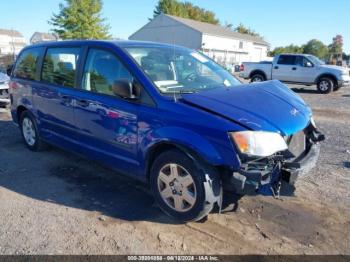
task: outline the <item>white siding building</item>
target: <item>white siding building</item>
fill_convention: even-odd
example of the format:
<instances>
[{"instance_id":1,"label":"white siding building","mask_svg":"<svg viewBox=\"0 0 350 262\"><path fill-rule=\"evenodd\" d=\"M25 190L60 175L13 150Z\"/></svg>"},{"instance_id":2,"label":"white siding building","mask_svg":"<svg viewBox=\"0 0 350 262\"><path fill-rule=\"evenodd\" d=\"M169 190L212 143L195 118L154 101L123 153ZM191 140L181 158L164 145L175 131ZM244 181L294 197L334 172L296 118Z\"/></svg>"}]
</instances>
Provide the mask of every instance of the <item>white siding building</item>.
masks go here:
<instances>
[{"instance_id":1,"label":"white siding building","mask_svg":"<svg viewBox=\"0 0 350 262\"><path fill-rule=\"evenodd\" d=\"M38 32L35 32L30 39L30 43L33 44L44 42L53 41L58 41L59 39L58 35L54 34Z\"/></svg>"},{"instance_id":2,"label":"white siding building","mask_svg":"<svg viewBox=\"0 0 350 262\"><path fill-rule=\"evenodd\" d=\"M0 29L0 56L7 55L11 55L13 54L18 55L18 54L22 48L26 46L26 42L22 34L15 30Z\"/></svg>"},{"instance_id":3,"label":"white siding building","mask_svg":"<svg viewBox=\"0 0 350 262\"><path fill-rule=\"evenodd\" d=\"M241 34L224 27L216 25L200 22L193 20L163 14L156 17L129 37L130 40L153 41L179 45L198 50L202 52L215 60L219 63L227 65L239 64L243 62L258 62L266 59L269 44L261 38L245 34Z\"/></svg>"}]
</instances>

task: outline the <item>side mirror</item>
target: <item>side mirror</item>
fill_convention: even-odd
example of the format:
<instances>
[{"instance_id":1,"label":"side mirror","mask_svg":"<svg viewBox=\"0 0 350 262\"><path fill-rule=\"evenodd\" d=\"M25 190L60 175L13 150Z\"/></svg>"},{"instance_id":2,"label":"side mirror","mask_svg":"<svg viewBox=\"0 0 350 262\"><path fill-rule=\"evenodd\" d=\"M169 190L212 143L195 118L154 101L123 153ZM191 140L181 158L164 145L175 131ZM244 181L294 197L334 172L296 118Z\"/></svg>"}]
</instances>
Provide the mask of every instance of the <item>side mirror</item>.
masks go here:
<instances>
[{"instance_id":1,"label":"side mirror","mask_svg":"<svg viewBox=\"0 0 350 262\"><path fill-rule=\"evenodd\" d=\"M114 94L122 98L134 100L138 99L138 94L136 94L134 86L134 83L128 79L122 79L115 81L112 88Z\"/></svg>"},{"instance_id":2,"label":"side mirror","mask_svg":"<svg viewBox=\"0 0 350 262\"><path fill-rule=\"evenodd\" d=\"M313 67L313 64L312 63L308 61L309 62L306 62L305 66L308 67Z\"/></svg>"}]
</instances>

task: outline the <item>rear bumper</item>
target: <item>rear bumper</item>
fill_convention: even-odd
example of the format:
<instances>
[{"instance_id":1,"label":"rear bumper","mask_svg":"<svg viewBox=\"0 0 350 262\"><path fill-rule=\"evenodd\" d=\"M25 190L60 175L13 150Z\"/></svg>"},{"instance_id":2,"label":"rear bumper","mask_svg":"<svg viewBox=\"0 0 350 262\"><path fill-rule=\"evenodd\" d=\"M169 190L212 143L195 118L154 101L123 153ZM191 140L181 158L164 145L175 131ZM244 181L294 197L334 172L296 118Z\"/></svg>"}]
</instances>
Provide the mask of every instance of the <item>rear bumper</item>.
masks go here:
<instances>
[{"instance_id":1,"label":"rear bumper","mask_svg":"<svg viewBox=\"0 0 350 262\"><path fill-rule=\"evenodd\" d=\"M239 194L249 194L259 192L259 189L268 186L268 188L272 187L277 183L283 180L290 184L294 185L298 178L306 176L316 165L320 152L320 141L324 140L324 136L315 130L314 132L315 136L313 137L314 141L308 148L301 157L293 161L289 161L280 156L271 157L267 163L272 163L262 167L257 167L256 162L247 165L245 169L237 172L233 172L228 181L225 180L224 187L229 190L234 191Z\"/></svg>"},{"instance_id":2,"label":"rear bumper","mask_svg":"<svg viewBox=\"0 0 350 262\"><path fill-rule=\"evenodd\" d=\"M249 75L248 74L244 72L240 72L239 75L240 78L247 79L249 78Z\"/></svg>"}]
</instances>

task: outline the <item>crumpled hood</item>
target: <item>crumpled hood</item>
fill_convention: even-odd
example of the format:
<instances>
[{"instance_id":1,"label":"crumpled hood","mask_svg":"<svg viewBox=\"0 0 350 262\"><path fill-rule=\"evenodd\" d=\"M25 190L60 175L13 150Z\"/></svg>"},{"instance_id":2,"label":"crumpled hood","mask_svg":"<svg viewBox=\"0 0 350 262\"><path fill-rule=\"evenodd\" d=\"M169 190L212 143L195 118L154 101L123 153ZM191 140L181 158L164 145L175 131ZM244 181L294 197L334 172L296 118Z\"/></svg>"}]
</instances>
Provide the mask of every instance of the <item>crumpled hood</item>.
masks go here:
<instances>
[{"instance_id":1,"label":"crumpled hood","mask_svg":"<svg viewBox=\"0 0 350 262\"><path fill-rule=\"evenodd\" d=\"M184 94L182 97L186 103L215 113L240 124L245 127L252 130L259 130L277 132L284 136L293 134L303 129L308 125L311 115L311 109L307 106L303 100L286 86L277 80L243 85L227 88L218 88L191 94Z\"/></svg>"}]
</instances>

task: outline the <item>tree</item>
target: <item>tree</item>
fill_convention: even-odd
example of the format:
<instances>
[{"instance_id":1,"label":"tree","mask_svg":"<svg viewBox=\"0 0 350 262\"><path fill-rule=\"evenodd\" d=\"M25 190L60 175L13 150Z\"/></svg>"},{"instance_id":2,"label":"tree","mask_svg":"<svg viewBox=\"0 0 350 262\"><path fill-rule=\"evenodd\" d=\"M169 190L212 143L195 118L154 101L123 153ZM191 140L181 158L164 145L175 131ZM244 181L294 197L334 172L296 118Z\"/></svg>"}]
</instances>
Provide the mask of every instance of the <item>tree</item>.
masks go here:
<instances>
[{"instance_id":1,"label":"tree","mask_svg":"<svg viewBox=\"0 0 350 262\"><path fill-rule=\"evenodd\" d=\"M304 49L303 46L301 46L290 44L292 45L290 45L283 47L277 47L273 49L275 50L270 51L269 56L274 56L283 53L304 53Z\"/></svg>"},{"instance_id":2,"label":"tree","mask_svg":"<svg viewBox=\"0 0 350 262\"><path fill-rule=\"evenodd\" d=\"M216 18L215 13L196 6L189 2L185 2L183 3L176 0L159 0L159 1L155 8L154 13L154 17L162 13L175 16L191 19L203 22L214 24L219 24L219 20Z\"/></svg>"},{"instance_id":3,"label":"tree","mask_svg":"<svg viewBox=\"0 0 350 262\"><path fill-rule=\"evenodd\" d=\"M327 46L320 41L316 39L312 39L305 44L303 48L303 53L307 54L311 54L316 56L322 59L327 59L329 51Z\"/></svg>"},{"instance_id":4,"label":"tree","mask_svg":"<svg viewBox=\"0 0 350 262\"><path fill-rule=\"evenodd\" d=\"M245 26L241 23L235 28L234 27L234 31L239 33L252 35L253 36L261 37L260 35L250 28L249 28Z\"/></svg>"},{"instance_id":5,"label":"tree","mask_svg":"<svg viewBox=\"0 0 350 262\"><path fill-rule=\"evenodd\" d=\"M334 63L335 63L340 60L342 60L343 46L343 37L340 35L338 35L333 38L332 44L329 45L330 60Z\"/></svg>"},{"instance_id":6,"label":"tree","mask_svg":"<svg viewBox=\"0 0 350 262\"><path fill-rule=\"evenodd\" d=\"M49 22L54 28L52 31L58 34L61 39L107 39L111 37L109 33L109 25L105 23L105 19L101 18L102 2L101 0L65 0L66 5L62 4L62 2L59 6L60 12L57 14L53 14L53 16Z\"/></svg>"}]
</instances>

